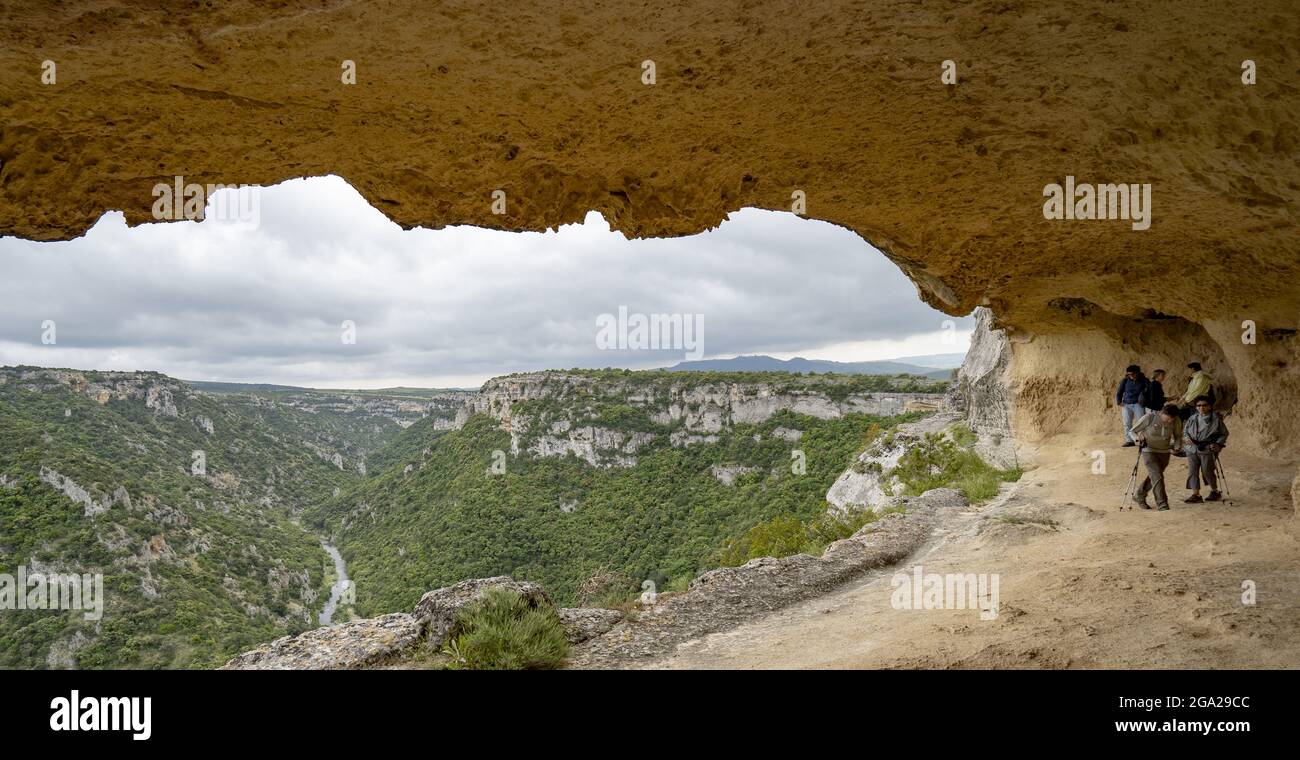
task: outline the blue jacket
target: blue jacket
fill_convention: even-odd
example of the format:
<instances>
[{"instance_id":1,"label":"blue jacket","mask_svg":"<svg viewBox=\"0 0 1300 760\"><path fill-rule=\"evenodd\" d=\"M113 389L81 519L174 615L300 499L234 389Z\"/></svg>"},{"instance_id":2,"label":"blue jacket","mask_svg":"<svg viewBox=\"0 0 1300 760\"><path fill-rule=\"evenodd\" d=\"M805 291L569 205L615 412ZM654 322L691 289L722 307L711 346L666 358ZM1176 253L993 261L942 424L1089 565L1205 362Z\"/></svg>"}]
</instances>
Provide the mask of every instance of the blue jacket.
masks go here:
<instances>
[{"instance_id":1,"label":"blue jacket","mask_svg":"<svg viewBox=\"0 0 1300 760\"><path fill-rule=\"evenodd\" d=\"M1137 378L1131 380L1126 377L1120 382L1116 392L1116 405L1141 404L1150 381L1140 373Z\"/></svg>"}]
</instances>

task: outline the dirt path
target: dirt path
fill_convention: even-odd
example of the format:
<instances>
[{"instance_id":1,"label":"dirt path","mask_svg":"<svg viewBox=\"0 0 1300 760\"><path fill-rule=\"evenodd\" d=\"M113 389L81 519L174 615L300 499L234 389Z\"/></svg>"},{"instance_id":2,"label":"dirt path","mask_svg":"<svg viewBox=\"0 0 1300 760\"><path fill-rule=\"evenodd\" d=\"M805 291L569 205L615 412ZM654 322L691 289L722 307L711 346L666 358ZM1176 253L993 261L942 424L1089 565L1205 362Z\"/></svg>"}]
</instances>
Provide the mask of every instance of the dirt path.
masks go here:
<instances>
[{"instance_id":1,"label":"dirt path","mask_svg":"<svg viewBox=\"0 0 1300 760\"><path fill-rule=\"evenodd\" d=\"M1294 467L1238 456L1224 456L1235 505L1183 505L1184 460L1170 463L1172 511L1116 511L1135 454L1101 438L1074 447L1049 443L1034 454L1040 466L1027 474L1008 497L958 514L929 544L901 566L869 576L825 597L792 606L733 630L684 643L672 656L647 665L660 668L938 668L971 667L1300 668L1300 555L1289 492ZM999 612L995 620L981 620L977 610L910 610L891 607L893 573L920 564L927 573L999 573ZM1093 475L1090 451L1100 449L1110 458L1107 475ZM1255 582L1256 605L1242 604L1243 581Z\"/></svg>"}]
</instances>

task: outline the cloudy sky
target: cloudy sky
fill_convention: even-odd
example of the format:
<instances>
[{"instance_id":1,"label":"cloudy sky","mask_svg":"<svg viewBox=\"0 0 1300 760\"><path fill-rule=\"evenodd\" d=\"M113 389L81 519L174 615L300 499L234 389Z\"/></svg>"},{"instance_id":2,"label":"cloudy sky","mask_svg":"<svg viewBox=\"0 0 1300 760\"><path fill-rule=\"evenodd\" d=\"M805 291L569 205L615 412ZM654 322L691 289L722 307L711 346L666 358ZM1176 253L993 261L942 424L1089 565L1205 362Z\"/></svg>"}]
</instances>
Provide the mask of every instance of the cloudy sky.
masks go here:
<instances>
[{"instance_id":1,"label":"cloudy sky","mask_svg":"<svg viewBox=\"0 0 1300 760\"><path fill-rule=\"evenodd\" d=\"M27 364L95 369L156 370L183 379L279 383L319 387L476 386L491 376L532 369L613 366L639 368L671 365L685 358L685 350L598 350L597 321L601 314L703 314L703 351L708 358L760 353L851 361L965 351L972 322L956 318L956 341L943 328L949 317L921 303L911 283L886 258L848 230L792 215L749 209L736 213L717 230L686 238L627 241L594 212L582 223L546 233L511 233L466 227L403 231L367 204L342 178L325 177L291 181L257 191L257 222L179 222L127 228L120 213L107 213L87 235L75 241L45 244L0 237L0 365ZM42 343L45 321L54 322L54 345ZM355 343L344 342L343 322L355 323Z\"/></svg>"}]
</instances>

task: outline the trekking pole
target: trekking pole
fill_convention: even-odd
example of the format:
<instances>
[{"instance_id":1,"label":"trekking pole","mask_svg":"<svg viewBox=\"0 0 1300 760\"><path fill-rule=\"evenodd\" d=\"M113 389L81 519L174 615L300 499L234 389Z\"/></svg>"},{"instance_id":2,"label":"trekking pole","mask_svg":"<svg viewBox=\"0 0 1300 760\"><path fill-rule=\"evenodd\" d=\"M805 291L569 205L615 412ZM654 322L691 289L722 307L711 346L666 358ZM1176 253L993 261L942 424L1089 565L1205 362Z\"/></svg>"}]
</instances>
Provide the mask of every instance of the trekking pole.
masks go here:
<instances>
[{"instance_id":1,"label":"trekking pole","mask_svg":"<svg viewBox=\"0 0 1300 760\"><path fill-rule=\"evenodd\" d=\"M1142 452L1144 448L1144 444L1140 444L1138 448L1138 454L1124 493L1123 502L1120 507L1120 512L1126 508L1132 511L1131 495L1136 493L1135 489L1137 484L1136 477L1141 461Z\"/></svg>"},{"instance_id":2,"label":"trekking pole","mask_svg":"<svg viewBox=\"0 0 1300 760\"><path fill-rule=\"evenodd\" d=\"M1214 452L1214 459L1216 471L1220 482L1222 483L1224 491L1224 503L1228 506L1232 506L1231 496L1226 477L1226 473L1219 459L1218 452Z\"/></svg>"}]
</instances>

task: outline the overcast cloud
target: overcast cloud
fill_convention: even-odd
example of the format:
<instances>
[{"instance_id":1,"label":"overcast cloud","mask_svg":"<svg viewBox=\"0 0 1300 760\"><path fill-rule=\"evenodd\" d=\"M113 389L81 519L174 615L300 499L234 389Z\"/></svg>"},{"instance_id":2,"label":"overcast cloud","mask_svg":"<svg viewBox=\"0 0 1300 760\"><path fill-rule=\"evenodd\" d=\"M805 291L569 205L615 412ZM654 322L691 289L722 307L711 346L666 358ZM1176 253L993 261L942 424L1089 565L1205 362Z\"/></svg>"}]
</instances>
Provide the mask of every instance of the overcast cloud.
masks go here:
<instances>
[{"instance_id":1,"label":"overcast cloud","mask_svg":"<svg viewBox=\"0 0 1300 760\"><path fill-rule=\"evenodd\" d=\"M155 370L186 379L279 383L320 387L475 386L490 376L543 368L668 366L684 358L685 351L601 351L596 346L597 316L626 306L630 312L704 314L704 353L708 358L758 353L851 361L966 350L971 322L956 318L957 342L943 341L945 316L923 304L897 267L851 232L823 222L752 209L735 213L720 229L687 238L627 241L597 214L557 232L519 234L465 227L403 231L372 208L341 178L295 180L260 190L260 225L252 230L214 220L126 227L121 214L109 213L82 239L58 244L0 238L0 363L99 369ZM56 322L56 345L41 344L44 320ZM356 344L341 341L343 320L356 322Z\"/></svg>"}]
</instances>

